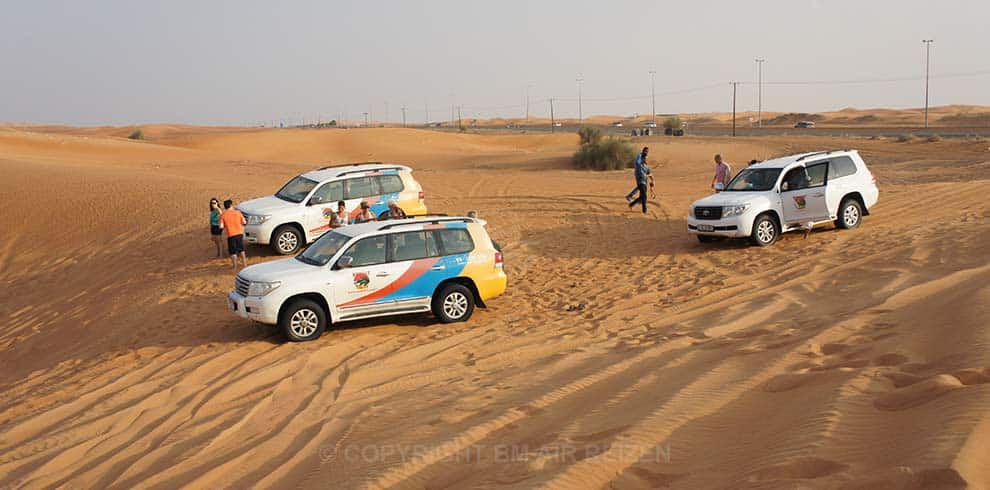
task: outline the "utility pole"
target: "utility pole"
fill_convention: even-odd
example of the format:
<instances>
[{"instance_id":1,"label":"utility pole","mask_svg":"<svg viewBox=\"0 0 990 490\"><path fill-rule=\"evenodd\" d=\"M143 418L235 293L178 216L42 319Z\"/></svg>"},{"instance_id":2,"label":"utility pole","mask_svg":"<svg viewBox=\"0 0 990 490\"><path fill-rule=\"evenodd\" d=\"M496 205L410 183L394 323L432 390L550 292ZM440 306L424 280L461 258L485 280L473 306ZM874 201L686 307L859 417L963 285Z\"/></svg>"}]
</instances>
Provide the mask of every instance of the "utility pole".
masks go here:
<instances>
[{"instance_id":1,"label":"utility pole","mask_svg":"<svg viewBox=\"0 0 990 490\"><path fill-rule=\"evenodd\" d=\"M549 100L550 104L550 108L551 128L551 133L554 133L555 129L554 109L553 108L553 99L552 96Z\"/></svg>"},{"instance_id":2,"label":"utility pole","mask_svg":"<svg viewBox=\"0 0 990 490\"><path fill-rule=\"evenodd\" d=\"M737 82L731 82L733 87L732 106L732 136L735 137L736 135L736 94Z\"/></svg>"},{"instance_id":3,"label":"utility pole","mask_svg":"<svg viewBox=\"0 0 990 490\"><path fill-rule=\"evenodd\" d=\"M656 119L655 96L655 77L656 71L652 70L649 71L651 78L651 87L652 109L652 121L655 127L656 123Z\"/></svg>"},{"instance_id":4,"label":"utility pole","mask_svg":"<svg viewBox=\"0 0 990 490\"><path fill-rule=\"evenodd\" d=\"M402 127L405 128L406 126L406 107L404 106L401 107L402 117Z\"/></svg>"},{"instance_id":5,"label":"utility pole","mask_svg":"<svg viewBox=\"0 0 990 490\"><path fill-rule=\"evenodd\" d=\"M387 101L386 100L384 105L385 111L385 116L384 123L387 124L389 123L389 105Z\"/></svg>"},{"instance_id":6,"label":"utility pole","mask_svg":"<svg viewBox=\"0 0 990 490\"><path fill-rule=\"evenodd\" d=\"M459 130L462 126L463 127L461 115L461 106L457 106L457 114L458 126Z\"/></svg>"},{"instance_id":7,"label":"utility pole","mask_svg":"<svg viewBox=\"0 0 990 490\"><path fill-rule=\"evenodd\" d=\"M766 59L758 58L754 60L756 61L758 68L758 127L762 129L762 88L763 84L762 73L762 66Z\"/></svg>"},{"instance_id":8,"label":"utility pole","mask_svg":"<svg viewBox=\"0 0 990 490\"><path fill-rule=\"evenodd\" d=\"M926 40L922 40L926 47L926 58L925 81L925 98L924 121L924 128L928 129L929 125L928 111L929 113L929 79L930 57L930 45L935 41L931 38Z\"/></svg>"},{"instance_id":9,"label":"utility pole","mask_svg":"<svg viewBox=\"0 0 990 490\"><path fill-rule=\"evenodd\" d=\"M529 124L530 120L530 90L533 85L529 84L525 86L526 90L526 123Z\"/></svg>"},{"instance_id":10,"label":"utility pole","mask_svg":"<svg viewBox=\"0 0 990 490\"><path fill-rule=\"evenodd\" d=\"M363 112L365 125L367 127L369 124L369 116L368 112Z\"/></svg>"},{"instance_id":11,"label":"utility pole","mask_svg":"<svg viewBox=\"0 0 990 490\"><path fill-rule=\"evenodd\" d=\"M582 87L583 77L579 76L576 80L578 85L579 118L579 124L581 124L583 120L582 103Z\"/></svg>"},{"instance_id":12,"label":"utility pole","mask_svg":"<svg viewBox=\"0 0 990 490\"><path fill-rule=\"evenodd\" d=\"M425 115L424 119L425 123L426 126L429 127L429 107L428 98L424 98Z\"/></svg>"}]
</instances>

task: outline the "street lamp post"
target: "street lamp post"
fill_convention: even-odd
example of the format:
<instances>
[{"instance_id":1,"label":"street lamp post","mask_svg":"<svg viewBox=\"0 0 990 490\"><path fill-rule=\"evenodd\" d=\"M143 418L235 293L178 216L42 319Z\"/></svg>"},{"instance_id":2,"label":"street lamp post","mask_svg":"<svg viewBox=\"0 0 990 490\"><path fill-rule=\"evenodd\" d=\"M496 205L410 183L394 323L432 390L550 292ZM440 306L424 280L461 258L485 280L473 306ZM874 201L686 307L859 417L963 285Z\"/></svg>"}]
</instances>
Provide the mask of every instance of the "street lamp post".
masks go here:
<instances>
[{"instance_id":1,"label":"street lamp post","mask_svg":"<svg viewBox=\"0 0 990 490\"><path fill-rule=\"evenodd\" d=\"M583 122L582 101L582 87L583 77L579 76L576 80L578 85L579 113L579 124Z\"/></svg>"},{"instance_id":2,"label":"street lamp post","mask_svg":"<svg viewBox=\"0 0 990 490\"><path fill-rule=\"evenodd\" d=\"M766 59L758 58L754 60L757 62L758 72L758 127L762 128L762 85L763 81L762 76L762 66Z\"/></svg>"}]
</instances>

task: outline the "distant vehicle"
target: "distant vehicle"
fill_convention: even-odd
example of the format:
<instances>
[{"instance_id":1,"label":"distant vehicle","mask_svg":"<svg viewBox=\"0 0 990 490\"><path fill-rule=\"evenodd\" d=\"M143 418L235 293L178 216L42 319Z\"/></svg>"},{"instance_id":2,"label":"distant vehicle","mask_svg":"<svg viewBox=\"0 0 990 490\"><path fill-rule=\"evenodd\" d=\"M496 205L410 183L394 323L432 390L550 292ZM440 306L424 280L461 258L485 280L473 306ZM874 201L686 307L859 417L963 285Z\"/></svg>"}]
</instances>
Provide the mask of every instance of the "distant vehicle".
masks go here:
<instances>
[{"instance_id":1,"label":"distant vehicle","mask_svg":"<svg viewBox=\"0 0 990 490\"><path fill-rule=\"evenodd\" d=\"M775 242L781 233L832 221L838 228L849 229L859 227L862 218L877 202L879 195L876 180L856 150L842 150L808 153L778 158L754 164L740 171L728 184L725 191L711 195L695 202L690 206L687 224L689 234L695 234L703 244L722 238L749 237L754 245L767 246Z\"/></svg>"},{"instance_id":2,"label":"distant vehicle","mask_svg":"<svg viewBox=\"0 0 990 490\"><path fill-rule=\"evenodd\" d=\"M647 128L656 128L658 127L656 122L652 121L645 122L643 126Z\"/></svg>"},{"instance_id":3,"label":"distant vehicle","mask_svg":"<svg viewBox=\"0 0 990 490\"><path fill-rule=\"evenodd\" d=\"M560 122L556 122L552 125L555 127L562 127L562 123Z\"/></svg>"},{"instance_id":4,"label":"distant vehicle","mask_svg":"<svg viewBox=\"0 0 990 490\"><path fill-rule=\"evenodd\" d=\"M421 186L412 176L412 169L402 165L368 162L325 167L295 176L274 195L242 202L236 207L246 216L245 242L252 244L270 245L274 252L283 255L294 254L306 244L314 241L330 229L329 220L341 200L345 201L348 210L357 212L362 201L368 202L371 211L377 215L387 214L389 200L395 200L400 208L409 216L426 214L425 196Z\"/></svg>"},{"instance_id":5,"label":"distant vehicle","mask_svg":"<svg viewBox=\"0 0 990 490\"><path fill-rule=\"evenodd\" d=\"M797 123L796 123L794 127L797 128L814 128L816 124L812 121L801 121Z\"/></svg>"},{"instance_id":6,"label":"distant vehicle","mask_svg":"<svg viewBox=\"0 0 990 490\"><path fill-rule=\"evenodd\" d=\"M507 284L502 252L486 231L484 220L462 217L431 217L349 225L326 233L295 258L267 262L244 268L235 278L234 289L227 294L228 308L234 315L266 324L276 325L291 342L316 340L329 325L344 321L404 314L432 312L441 323L468 321L476 306L483 307L487 301L504 293Z\"/></svg>"},{"instance_id":7,"label":"distant vehicle","mask_svg":"<svg viewBox=\"0 0 990 490\"><path fill-rule=\"evenodd\" d=\"M620 121L618 121L611 124L613 125L611 126L616 127L623 127L623 123Z\"/></svg>"}]
</instances>

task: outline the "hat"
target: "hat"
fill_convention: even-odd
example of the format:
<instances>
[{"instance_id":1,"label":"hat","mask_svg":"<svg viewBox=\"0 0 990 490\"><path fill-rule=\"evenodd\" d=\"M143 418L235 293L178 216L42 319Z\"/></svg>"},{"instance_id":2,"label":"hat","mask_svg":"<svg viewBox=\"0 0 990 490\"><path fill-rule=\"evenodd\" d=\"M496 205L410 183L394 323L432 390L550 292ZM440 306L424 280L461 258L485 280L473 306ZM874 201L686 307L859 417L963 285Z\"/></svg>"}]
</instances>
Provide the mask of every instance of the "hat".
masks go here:
<instances>
[{"instance_id":1,"label":"hat","mask_svg":"<svg viewBox=\"0 0 990 490\"><path fill-rule=\"evenodd\" d=\"M362 201L359 206L363 209L367 209L370 207L366 201Z\"/></svg>"}]
</instances>

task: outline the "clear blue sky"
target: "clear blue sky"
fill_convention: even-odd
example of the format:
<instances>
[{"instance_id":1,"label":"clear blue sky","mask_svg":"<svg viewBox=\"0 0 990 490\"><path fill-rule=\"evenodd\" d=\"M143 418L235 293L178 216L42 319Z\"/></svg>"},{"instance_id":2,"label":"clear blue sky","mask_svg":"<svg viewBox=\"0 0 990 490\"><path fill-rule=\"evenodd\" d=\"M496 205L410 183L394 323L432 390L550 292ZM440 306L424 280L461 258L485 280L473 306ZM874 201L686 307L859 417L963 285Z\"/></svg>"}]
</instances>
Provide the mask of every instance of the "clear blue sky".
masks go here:
<instances>
[{"instance_id":1,"label":"clear blue sky","mask_svg":"<svg viewBox=\"0 0 990 490\"><path fill-rule=\"evenodd\" d=\"M990 1L690 1L678 2L640 1L354 1L97 1L3 0L0 22L0 121L37 122L91 125L160 122L239 124L337 117L386 119L398 121L404 104L410 121L422 121L428 102L431 120L449 119L451 105L463 105L463 117L523 115L526 87L531 84L532 114L546 115L548 96L561 98L554 106L562 117L577 115L577 76L583 76L584 115L650 113L650 70L656 70L657 112L727 111L730 106L729 80L756 81L755 57L764 57L764 110L809 111L856 107L920 107L923 103L923 80L863 84L827 85L771 85L780 81L884 79L924 75L923 38L932 38L932 104L990 104L990 76L937 78L947 74L990 70ZM739 110L756 109L756 86L739 86ZM673 95L667 92L701 87L712 87Z\"/></svg>"}]
</instances>

